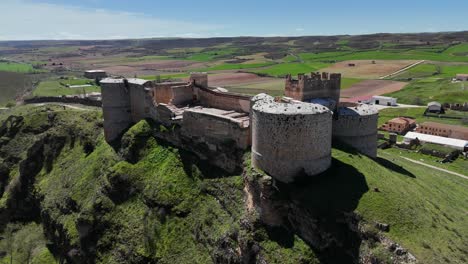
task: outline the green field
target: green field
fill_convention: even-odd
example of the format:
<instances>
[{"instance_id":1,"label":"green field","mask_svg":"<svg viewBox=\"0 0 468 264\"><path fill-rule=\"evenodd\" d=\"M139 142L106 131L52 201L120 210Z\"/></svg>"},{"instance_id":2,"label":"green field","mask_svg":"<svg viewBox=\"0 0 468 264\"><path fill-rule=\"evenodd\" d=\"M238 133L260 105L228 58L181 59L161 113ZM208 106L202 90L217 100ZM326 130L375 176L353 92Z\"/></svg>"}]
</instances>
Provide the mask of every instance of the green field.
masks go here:
<instances>
[{"instance_id":1,"label":"green field","mask_svg":"<svg viewBox=\"0 0 468 264\"><path fill-rule=\"evenodd\" d=\"M464 123L461 119L453 119L424 116L425 107L418 108L391 108L383 109L379 111L379 116L378 125L379 127L391 119L398 117L410 117L415 119L417 123L430 122L434 122L452 125L468 126L468 124ZM445 112L447 116L456 116L462 118L468 118L468 112L451 111L449 110Z\"/></svg>"},{"instance_id":2,"label":"green field","mask_svg":"<svg viewBox=\"0 0 468 264\"><path fill-rule=\"evenodd\" d=\"M10 62L1 62L0 60L0 71L12 72L23 73L32 73L38 71L36 70L35 70L31 64L27 64Z\"/></svg>"},{"instance_id":3,"label":"green field","mask_svg":"<svg viewBox=\"0 0 468 264\"><path fill-rule=\"evenodd\" d=\"M296 75L300 73L308 73L313 72L326 67L330 64L319 62L314 62L312 63L285 63L279 64L269 67L257 70L252 70L251 72L265 75L275 77L283 77L289 74Z\"/></svg>"},{"instance_id":4,"label":"green field","mask_svg":"<svg viewBox=\"0 0 468 264\"><path fill-rule=\"evenodd\" d=\"M61 83L65 84L76 85L82 85L87 84L90 80L82 79L75 80L49 80L40 82L37 88L33 91L32 96L53 96L72 95L83 94L83 89L86 93L95 92L100 92L100 87L94 85L90 87L78 88L70 88L63 85Z\"/></svg>"},{"instance_id":5,"label":"green field","mask_svg":"<svg viewBox=\"0 0 468 264\"><path fill-rule=\"evenodd\" d=\"M439 158L428 155L422 154L414 150L410 150L395 148L390 148L382 151L382 153L388 153L394 155L406 157L414 160L421 161L429 165L434 166L451 171L462 174L467 175L468 169L468 160L461 156L453 162L445 163L441 163Z\"/></svg>"},{"instance_id":6,"label":"green field","mask_svg":"<svg viewBox=\"0 0 468 264\"><path fill-rule=\"evenodd\" d=\"M417 165L402 159L398 153L379 152L379 157L375 162L367 158L353 155L343 151L333 150L333 157L338 160L355 168L365 177L365 182L369 189L360 199L356 211L366 219L390 224L389 237L406 247L423 263L466 263L465 246L468 227L465 210L468 199L466 192L468 185L466 180L441 172L429 169L421 165ZM373 188L378 188L380 192L374 192ZM332 183L340 185L337 180ZM339 190L338 185L332 188ZM334 192L340 197L339 192Z\"/></svg>"},{"instance_id":7,"label":"green field","mask_svg":"<svg viewBox=\"0 0 468 264\"><path fill-rule=\"evenodd\" d=\"M216 50L203 51L195 53L183 58L189 60L204 62L214 61L220 59L224 59L233 57L233 56L240 50L236 48L232 48L228 47L229 48L215 49Z\"/></svg>"},{"instance_id":8,"label":"green field","mask_svg":"<svg viewBox=\"0 0 468 264\"><path fill-rule=\"evenodd\" d=\"M163 74L159 75L159 77L162 79L160 80L174 79L178 79L187 78L191 75L187 73L181 73L179 74ZM152 81L156 80L158 76L157 76L158 75L149 75L147 76L141 76L137 77L139 78Z\"/></svg>"},{"instance_id":9,"label":"green field","mask_svg":"<svg viewBox=\"0 0 468 264\"><path fill-rule=\"evenodd\" d=\"M389 96L398 98L398 103L409 104L416 104L425 105L432 101L437 101L441 103L461 103L468 102L468 82L451 83L450 79L427 78L420 80L414 81L409 84L403 89L399 91L387 94Z\"/></svg>"},{"instance_id":10,"label":"green field","mask_svg":"<svg viewBox=\"0 0 468 264\"><path fill-rule=\"evenodd\" d=\"M341 51L314 53L301 53L300 56L303 61L334 61L357 60L426 60L448 62L468 62L467 44L459 44L448 49L441 53L438 47L406 49L406 50L391 48L390 47L381 49L371 50Z\"/></svg>"},{"instance_id":11,"label":"green field","mask_svg":"<svg viewBox=\"0 0 468 264\"><path fill-rule=\"evenodd\" d=\"M236 64L226 63L209 67L207 68L203 68L194 70L194 71L203 72L217 71L228 70L239 70L244 69L261 68L269 66L275 64L271 62L272 63L240 63Z\"/></svg>"}]
</instances>

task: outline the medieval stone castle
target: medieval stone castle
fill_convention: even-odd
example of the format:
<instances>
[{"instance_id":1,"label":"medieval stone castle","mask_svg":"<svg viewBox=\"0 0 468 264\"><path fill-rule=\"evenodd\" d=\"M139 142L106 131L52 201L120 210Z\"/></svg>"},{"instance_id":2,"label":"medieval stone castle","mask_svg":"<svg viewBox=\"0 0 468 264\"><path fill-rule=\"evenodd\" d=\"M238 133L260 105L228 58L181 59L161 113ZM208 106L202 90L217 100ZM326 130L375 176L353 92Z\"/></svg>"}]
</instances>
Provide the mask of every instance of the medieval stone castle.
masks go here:
<instances>
[{"instance_id":1,"label":"medieval stone castle","mask_svg":"<svg viewBox=\"0 0 468 264\"><path fill-rule=\"evenodd\" d=\"M183 147L193 152L202 159L228 171L235 171L244 152L251 148L253 166L284 182L291 182L299 175L316 175L328 169L331 164L332 139L352 146L362 153L371 157L376 157L377 147L377 126L378 110L369 105L340 103L341 74L313 73L309 76L300 73L297 80L287 75L285 89L285 96L277 99L263 93L253 97L226 92L223 88L209 87L207 73L192 73L188 82L171 82L159 83L138 79L109 78L101 80L105 138L109 142L116 140L132 124L144 119L151 119L165 129L155 130L155 136L174 145Z\"/></svg>"}]
</instances>

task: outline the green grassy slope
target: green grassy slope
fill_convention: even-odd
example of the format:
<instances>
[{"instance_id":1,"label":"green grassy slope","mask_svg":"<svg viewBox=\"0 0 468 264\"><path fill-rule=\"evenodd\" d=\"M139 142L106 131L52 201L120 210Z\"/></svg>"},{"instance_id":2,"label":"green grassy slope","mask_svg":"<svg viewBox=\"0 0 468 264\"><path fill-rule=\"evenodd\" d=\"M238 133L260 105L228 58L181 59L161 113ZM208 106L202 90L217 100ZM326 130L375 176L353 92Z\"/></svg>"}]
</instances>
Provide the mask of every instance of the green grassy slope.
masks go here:
<instances>
[{"instance_id":1,"label":"green grassy slope","mask_svg":"<svg viewBox=\"0 0 468 264\"><path fill-rule=\"evenodd\" d=\"M377 162L364 157L352 155L335 149L332 156L342 162L353 166L361 173L365 175L365 179L370 190L362 196L356 211L366 219L390 224L389 237L407 247L423 263L466 263L467 257L465 246L467 242L468 226L466 215L466 205L468 201L466 190L468 182L464 179L411 163L392 153L380 153ZM374 192L373 188L378 188L380 192Z\"/></svg>"},{"instance_id":2,"label":"green grassy slope","mask_svg":"<svg viewBox=\"0 0 468 264\"><path fill-rule=\"evenodd\" d=\"M230 253L224 249L226 245L230 248L244 247L238 241L256 239L257 243L265 243L268 252L276 252L267 258L273 263L314 263L316 259L311 249L299 238L292 248L287 248L263 236L259 239L239 226L244 213L243 198L243 182L241 176L226 176L196 163L192 156L182 151L161 144L148 136L151 128L145 121L141 122L132 128L123 136L121 149L115 150L104 141L99 129L101 114L96 111L64 111L54 106L47 106L57 115L53 126L46 129L40 126L47 123L50 114L42 107L25 106L17 108L0 116L0 121L10 114L23 115L25 119L17 134L8 136L7 144L1 147L2 153L18 154L24 159L31 159L40 165L42 153L47 157L38 174L25 174L14 165L8 176L12 182L22 182L33 190L40 207L42 223L45 227L47 238L64 254L73 248L83 248L83 257L97 263L145 263L153 261L160 263L208 263L216 258L223 263ZM9 212L12 199L21 200L15 193L6 190L0 201L0 213ZM42 152L32 155L25 152L33 143L46 135L48 139ZM9 261L10 254L6 254L1 261ZM89 247L97 249L95 253L87 251ZM83 123L82 129L74 127L79 123ZM34 258L39 257L38 252L34 251ZM85 260L77 258L78 262ZM25 177L29 179L26 184Z\"/></svg>"},{"instance_id":3,"label":"green grassy slope","mask_svg":"<svg viewBox=\"0 0 468 264\"><path fill-rule=\"evenodd\" d=\"M399 91L387 94L389 96L398 98L398 103L409 104L421 104L425 105L432 101L437 101L443 103L461 103L468 102L468 82L455 83L451 83L451 81L447 79L429 78L412 82L403 89Z\"/></svg>"},{"instance_id":4,"label":"green grassy slope","mask_svg":"<svg viewBox=\"0 0 468 264\"><path fill-rule=\"evenodd\" d=\"M20 125L8 129L2 136L0 147L2 186L10 185L0 197L0 213L13 216L9 222L20 220L24 222L40 221L48 238L64 254L72 249L84 249L83 257L99 263L144 263L154 261L161 263L209 263L216 257L222 262L231 256L227 249L238 249L256 242L270 263L317 263L315 253L296 235L292 247L283 245L268 237L259 225L253 233L241 225L244 215L244 184L241 176L224 174L199 162L190 154L157 141L149 136L152 129L157 129L143 120L124 134L120 146L112 147L102 139L102 114L98 111L65 110L55 106L39 107L25 106L13 109L0 115L0 121L12 114L24 116L24 120ZM379 152L379 159L373 160L350 151L333 149L334 164L340 165L330 171L337 174L323 180L316 188L320 198L314 202L325 208L347 204L345 193L363 192L358 197L356 211L368 222L376 221L390 224L389 237L410 250L423 263L466 263L467 224L466 207L468 200L466 180L410 163L400 158L398 153ZM24 202L35 201L40 210L40 217L25 207L12 207L15 201ZM38 259L42 253L46 260L51 252L44 252L44 243L39 243L33 257ZM19 161L27 159L31 167L27 170L20 169ZM13 190L24 188L27 199ZM358 173L361 181L355 182L353 173ZM1 261L8 261L8 253ZM8 224L3 218L0 225Z\"/></svg>"}]
</instances>

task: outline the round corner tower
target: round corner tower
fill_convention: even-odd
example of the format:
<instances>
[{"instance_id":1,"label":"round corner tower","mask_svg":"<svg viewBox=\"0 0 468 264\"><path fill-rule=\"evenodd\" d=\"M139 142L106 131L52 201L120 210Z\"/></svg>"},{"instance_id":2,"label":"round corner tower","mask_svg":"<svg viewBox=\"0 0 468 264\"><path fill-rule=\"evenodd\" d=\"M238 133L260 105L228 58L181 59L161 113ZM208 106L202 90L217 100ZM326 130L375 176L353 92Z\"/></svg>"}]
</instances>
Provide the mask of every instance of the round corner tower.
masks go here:
<instances>
[{"instance_id":1,"label":"round corner tower","mask_svg":"<svg viewBox=\"0 0 468 264\"><path fill-rule=\"evenodd\" d=\"M252 98L252 165L264 171L278 180L284 182L293 182L296 176L303 174L310 175L316 175L328 169L331 164L331 150L332 112L327 108L321 105L301 102L293 103L281 103L275 102L274 98L265 94L261 94Z\"/></svg>"},{"instance_id":2,"label":"round corner tower","mask_svg":"<svg viewBox=\"0 0 468 264\"><path fill-rule=\"evenodd\" d=\"M353 103L342 103L339 107L333 121L333 138L353 147L360 152L367 156L374 158L377 156L377 137L378 115L378 109L370 105Z\"/></svg>"},{"instance_id":3,"label":"round corner tower","mask_svg":"<svg viewBox=\"0 0 468 264\"><path fill-rule=\"evenodd\" d=\"M131 105L128 82L124 79L114 79L109 78L101 80L102 100L102 105L104 120L104 128L105 138L107 142L113 141L119 137L125 129L127 129L132 122Z\"/></svg>"}]
</instances>

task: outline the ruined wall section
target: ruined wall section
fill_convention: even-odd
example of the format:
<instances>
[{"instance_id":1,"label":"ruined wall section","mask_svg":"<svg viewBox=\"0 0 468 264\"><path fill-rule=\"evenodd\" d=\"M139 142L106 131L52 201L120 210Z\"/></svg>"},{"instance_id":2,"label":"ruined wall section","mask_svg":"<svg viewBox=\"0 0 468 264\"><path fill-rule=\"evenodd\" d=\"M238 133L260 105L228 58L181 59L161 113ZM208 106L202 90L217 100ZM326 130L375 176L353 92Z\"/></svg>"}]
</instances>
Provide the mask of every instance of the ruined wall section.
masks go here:
<instances>
[{"instance_id":1,"label":"ruined wall section","mask_svg":"<svg viewBox=\"0 0 468 264\"><path fill-rule=\"evenodd\" d=\"M253 166L262 170L278 180L284 182L292 182L298 176L303 174L310 175L316 175L328 169L331 164L331 148L332 112L327 108L320 105L308 103L299 103L291 104L275 102L273 97L263 94L253 97L252 118L251 122L252 128L252 162Z\"/></svg>"},{"instance_id":2,"label":"ruined wall section","mask_svg":"<svg viewBox=\"0 0 468 264\"><path fill-rule=\"evenodd\" d=\"M199 101L201 105L208 107L216 108L226 110L231 110L239 112L248 113L250 112L250 101L251 97L236 94L219 92L208 89L202 88L198 88L198 93L197 91Z\"/></svg>"},{"instance_id":3,"label":"ruined wall section","mask_svg":"<svg viewBox=\"0 0 468 264\"><path fill-rule=\"evenodd\" d=\"M333 121L333 138L351 146L363 154L373 158L377 157L377 138L378 116L378 110L373 106L362 104L353 104L355 105L342 106L338 108L338 112Z\"/></svg>"},{"instance_id":4,"label":"ruined wall section","mask_svg":"<svg viewBox=\"0 0 468 264\"><path fill-rule=\"evenodd\" d=\"M193 94L193 85L189 84L184 85L174 86L172 88L172 99L170 103L176 106L188 105L189 104L193 103L194 99Z\"/></svg>"},{"instance_id":5,"label":"ruined wall section","mask_svg":"<svg viewBox=\"0 0 468 264\"><path fill-rule=\"evenodd\" d=\"M128 85L123 79L101 79L102 105L104 121L104 129L106 141L111 142L118 138L132 123L132 119L130 97L130 93Z\"/></svg>"},{"instance_id":6,"label":"ruined wall section","mask_svg":"<svg viewBox=\"0 0 468 264\"><path fill-rule=\"evenodd\" d=\"M153 106L149 97L151 97L148 90L153 86L153 82L140 79L127 79L129 90L130 101L132 120L135 124L141 120L146 118L151 117L150 111Z\"/></svg>"},{"instance_id":7,"label":"ruined wall section","mask_svg":"<svg viewBox=\"0 0 468 264\"><path fill-rule=\"evenodd\" d=\"M299 101L306 101L314 99L323 98L329 98L334 100L337 104L339 103L341 82L341 74L334 73L330 74L324 72L322 73L313 73L309 76L302 74L298 74L298 80L292 79L291 75L288 75L286 79L285 90L285 95Z\"/></svg>"},{"instance_id":8,"label":"ruined wall section","mask_svg":"<svg viewBox=\"0 0 468 264\"><path fill-rule=\"evenodd\" d=\"M191 73L189 82L196 86L204 88L208 88L208 74L205 72L202 72L198 73Z\"/></svg>"},{"instance_id":9,"label":"ruined wall section","mask_svg":"<svg viewBox=\"0 0 468 264\"><path fill-rule=\"evenodd\" d=\"M184 135L192 138L196 138L208 143L210 144L210 149L216 151L216 145L225 143L234 142L237 148L245 150L250 146L250 132L248 120L244 121L234 118L230 118L220 111L216 109L210 109L212 112L207 109L201 109L193 108L185 111L183 115L182 131ZM233 112L231 113L235 114L237 113Z\"/></svg>"},{"instance_id":10,"label":"ruined wall section","mask_svg":"<svg viewBox=\"0 0 468 264\"><path fill-rule=\"evenodd\" d=\"M162 103L166 104L170 103L173 97L173 93L172 88L175 86L182 86L188 84L184 82L167 82L165 83L156 83L154 84L153 93L154 101L158 104Z\"/></svg>"}]
</instances>

